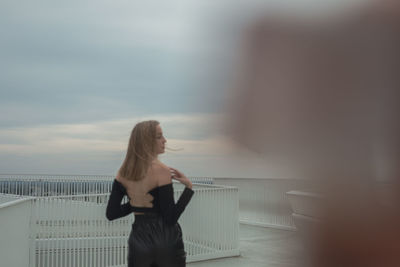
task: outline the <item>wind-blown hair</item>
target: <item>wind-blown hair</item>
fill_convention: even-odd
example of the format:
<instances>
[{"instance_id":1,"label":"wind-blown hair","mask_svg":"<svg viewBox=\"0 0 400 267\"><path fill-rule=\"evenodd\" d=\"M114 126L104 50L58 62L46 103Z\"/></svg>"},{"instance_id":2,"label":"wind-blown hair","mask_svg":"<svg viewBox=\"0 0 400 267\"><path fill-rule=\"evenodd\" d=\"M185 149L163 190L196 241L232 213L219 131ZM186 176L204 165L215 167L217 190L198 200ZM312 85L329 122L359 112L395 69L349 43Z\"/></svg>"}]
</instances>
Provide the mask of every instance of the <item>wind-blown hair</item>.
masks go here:
<instances>
[{"instance_id":1,"label":"wind-blown hair","mask_svg":"<svg viewBox=\"0 0 400 267\"><path fill-rule=\"evenodd\" d=\"M145 176L151 164L151 161L157 156L156 145L156 127L160 122L156 120L146 120L148 121L143 121L136 124L131 133L125 159L122 165L119 170L119 175L129 180L133 181L137 181L142 180Z\"/></svg>"}]
</instances>

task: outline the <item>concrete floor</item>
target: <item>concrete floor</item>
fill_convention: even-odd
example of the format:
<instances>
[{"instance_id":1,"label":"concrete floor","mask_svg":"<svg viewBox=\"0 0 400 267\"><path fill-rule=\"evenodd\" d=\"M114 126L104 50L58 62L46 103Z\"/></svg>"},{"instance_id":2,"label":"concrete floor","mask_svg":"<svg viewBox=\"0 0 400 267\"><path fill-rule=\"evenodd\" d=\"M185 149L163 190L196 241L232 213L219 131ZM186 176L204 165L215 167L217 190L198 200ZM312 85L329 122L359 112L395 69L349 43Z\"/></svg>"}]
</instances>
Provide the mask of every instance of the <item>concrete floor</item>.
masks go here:
<instances>
[{"instance_id":1,"label":"concrete floor","mask_svg":"<svg viewBox=\"0 0 400 267\"><path fill-rule=\"evenodd\" d=\"M206 266L225 267L302 267L306 265L305 263L303 247L300 239L295 231L288 231L244 224L239 224L240 248L241 255L236 257L230 257L203 261L190 263L186 263L188 267L204 267Z\"/></svg>"}]
</instances>

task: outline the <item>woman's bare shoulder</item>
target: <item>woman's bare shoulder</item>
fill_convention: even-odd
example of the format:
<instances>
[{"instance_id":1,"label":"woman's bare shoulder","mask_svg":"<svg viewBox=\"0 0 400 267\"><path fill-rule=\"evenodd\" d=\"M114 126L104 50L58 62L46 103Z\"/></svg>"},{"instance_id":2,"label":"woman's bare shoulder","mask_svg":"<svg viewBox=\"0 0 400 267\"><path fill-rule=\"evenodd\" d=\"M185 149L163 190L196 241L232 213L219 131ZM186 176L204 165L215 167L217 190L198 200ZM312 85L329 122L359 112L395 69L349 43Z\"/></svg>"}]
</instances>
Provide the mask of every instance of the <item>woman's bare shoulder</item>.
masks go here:
<instances>
[{"instance_id":1,"label":"woman's bare shoulder","mask_svg":"<svg viewBox=\"0 0 400 267\"><path fill-rule=\"evenodd\" d=\"M157 181L158 186L159 185L162 185L167 183L171 183L172 181L169 167L163 163L159 161L152 163L152 166L154 177Z\"/></svg>"},{"instance_id":2,"label":"woman's bare shoulder","mask_svg":"<svg viewBox=\"0 0 400 267\"><path fill-rule=\"evenodd\" d=\"M152 169L157 171L168 170L169 170L169 167L165 164L162 162L158 160L157 161L153 161L151 167L152 165Z\"/></svg>"},{"instance_id":3,"label":"woman's bare shoulder","mask_svg":"<svg viewBox=\"0 0 400 267\"><path fill-rule=\"evenodd\" d=\"M121 175L119 170L118 169L116 176L115 175L115 180L116 180L121 183L123 180L124 179Z\"/></svg>"}]
</instances>

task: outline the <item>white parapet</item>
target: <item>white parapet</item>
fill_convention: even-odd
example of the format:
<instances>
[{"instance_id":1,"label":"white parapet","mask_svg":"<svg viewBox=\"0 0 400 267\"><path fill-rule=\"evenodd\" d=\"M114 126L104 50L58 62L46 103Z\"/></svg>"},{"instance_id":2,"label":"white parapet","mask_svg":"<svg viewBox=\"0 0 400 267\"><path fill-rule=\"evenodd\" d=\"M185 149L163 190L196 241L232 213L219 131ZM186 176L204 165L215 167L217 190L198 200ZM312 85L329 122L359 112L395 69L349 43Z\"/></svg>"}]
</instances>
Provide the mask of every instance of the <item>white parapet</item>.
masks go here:
<instances>
[{"instance_id":1,"label":"white parapet","mask_svg":"<svg viewBox=\"0 0 400 267\"><path fill-rule=\"evenodd\" d=\"M0 220L1 224L0 229L0 252L1 266L14 267L22 267L29 266L30 231L30 221L32 198L23 197L12 195L0 194Z\"/></svg>"}]
</instances>

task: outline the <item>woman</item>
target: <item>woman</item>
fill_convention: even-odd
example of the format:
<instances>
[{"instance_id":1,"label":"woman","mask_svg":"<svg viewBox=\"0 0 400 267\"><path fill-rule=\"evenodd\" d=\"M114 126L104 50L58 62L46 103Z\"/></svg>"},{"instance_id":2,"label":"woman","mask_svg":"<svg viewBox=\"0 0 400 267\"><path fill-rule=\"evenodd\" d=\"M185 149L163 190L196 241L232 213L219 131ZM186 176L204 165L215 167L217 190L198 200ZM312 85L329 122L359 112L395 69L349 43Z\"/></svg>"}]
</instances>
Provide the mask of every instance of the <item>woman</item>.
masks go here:
<instances>
[{"instance_id":1,"label":"woman","mask_svg":"<svg viewBox=\"0 0 400 267\"><path fill-rule=\"evenodd\" d=\"M162 163L158 158L159 154L164 153L166 140L164 136L159 122L155 120L138 122L132 130L125 159L114 180L106 211L106 216L110 221L127 215L134 211L135 218L128 241L128 267L161 266L170 267L174 266L181 267L186 266L186 254L182 238L182 229L177 221L194 194L191 181L181 172ZM186 186L177 202L175 204L172 183L172 177ZM124 194L128 196L129 202L121 204Z\"/></svg>"}]
</instances>

